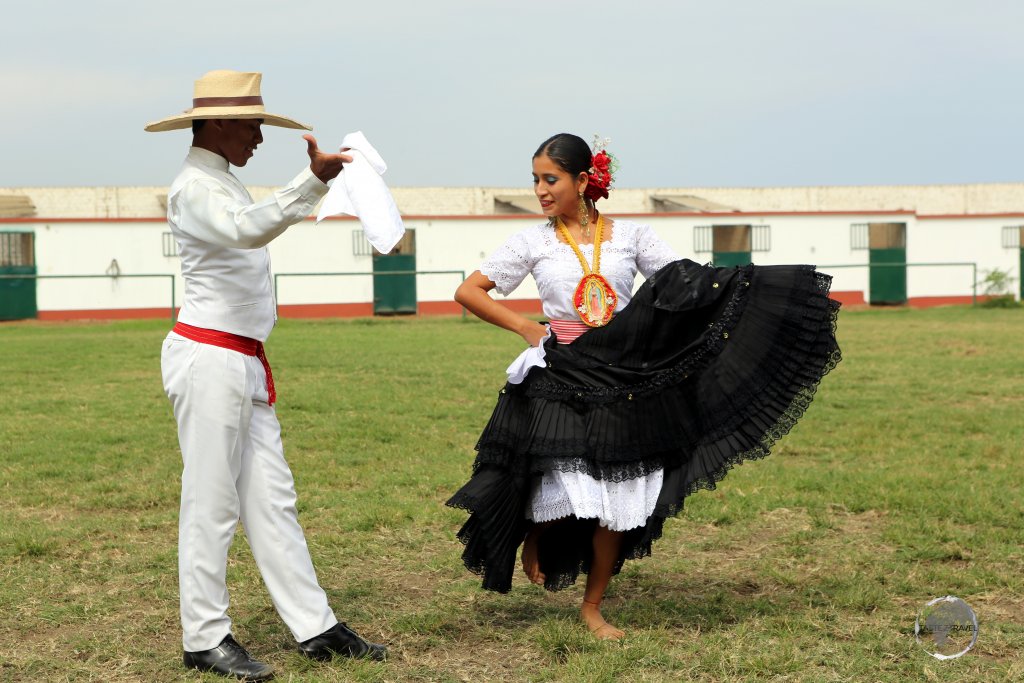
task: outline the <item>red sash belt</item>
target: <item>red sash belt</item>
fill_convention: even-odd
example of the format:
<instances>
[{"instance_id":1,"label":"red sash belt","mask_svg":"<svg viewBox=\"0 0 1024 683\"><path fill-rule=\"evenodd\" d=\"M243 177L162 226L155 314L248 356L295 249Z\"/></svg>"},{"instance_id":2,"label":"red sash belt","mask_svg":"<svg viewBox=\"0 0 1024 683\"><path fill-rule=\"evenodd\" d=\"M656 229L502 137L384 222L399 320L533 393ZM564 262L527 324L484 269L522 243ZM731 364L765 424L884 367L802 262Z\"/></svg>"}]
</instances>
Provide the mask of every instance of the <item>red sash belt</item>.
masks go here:
<instances>
[{"instance_id":1,"label":"red sash belt","mask_svg":"<svg viewBox=\"0 0 1024 683\"><path fill-rule=\"evenodd\" d=\"M173 329L174 332L190 340L232 350L247 355L257 357L265 368L268 391L268 404L273 405L276 400L276 395L271 368L266 356L263 343L257 340L234 334L216 330L196 327L180 322L176 322Z\"/></svg>"},{"instance_id":2,"label":"red sash belt","mask_svg":"<svg viewBox=\"0 0 1024 683\"><path fill-rule=\"evenodd\" d=\"M554 331L558 343L563 344L567 344L572 342L586 332L592 329L580 320L549 320L550 327Z\"/></svg>"}]
</instances>

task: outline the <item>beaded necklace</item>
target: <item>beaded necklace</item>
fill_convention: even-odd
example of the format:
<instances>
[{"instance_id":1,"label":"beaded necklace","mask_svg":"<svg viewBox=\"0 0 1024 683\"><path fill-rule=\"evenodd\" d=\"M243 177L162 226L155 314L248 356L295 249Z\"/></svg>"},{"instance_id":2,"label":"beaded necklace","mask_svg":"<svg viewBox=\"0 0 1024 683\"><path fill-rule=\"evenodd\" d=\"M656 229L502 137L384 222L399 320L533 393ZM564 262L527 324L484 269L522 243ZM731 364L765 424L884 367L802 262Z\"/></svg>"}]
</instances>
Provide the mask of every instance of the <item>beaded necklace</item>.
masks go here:
<instances>
[{"instance_id":1,"label":"beaded necklace","mask_svg":"<svg viewBox=\"0 0 1024 683\"><path fill-rule=\"evenodd\" d=\"M556 217L556 226L577 257L583 270L583 275L573 295L573 306L582 321L590 327L600 327L606 325L612 318L617 302L617 297L611 285L600 273L600 255L604 225L604 217L599 215L597 221L594 240L594 259L593 268L588 264L578 245L561 219Z\"/></svg>"}]
</instances>

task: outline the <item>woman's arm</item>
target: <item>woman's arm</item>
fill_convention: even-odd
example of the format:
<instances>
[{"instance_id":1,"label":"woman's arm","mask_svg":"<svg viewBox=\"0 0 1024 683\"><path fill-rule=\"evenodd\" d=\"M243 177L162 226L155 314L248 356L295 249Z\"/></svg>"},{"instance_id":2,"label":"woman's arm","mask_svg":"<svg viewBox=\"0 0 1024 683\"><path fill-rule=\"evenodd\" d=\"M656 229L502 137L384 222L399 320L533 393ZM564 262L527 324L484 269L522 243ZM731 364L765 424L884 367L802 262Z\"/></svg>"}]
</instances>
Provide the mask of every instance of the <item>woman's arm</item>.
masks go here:
<instances>
[{"instance_id":1,"label":"woman's arm","mask_svg":"<svg viewBox=\"0 0 1024 683\"><path fill-rule=\"evenodd\" d=\"M680 260L680 255L658 236L649 225L639 225L637 232L637 263L638 269L645 278L650 278L655 272L668 263Z\"/></svg>"},{"instance_id":2,"label":"woman's arm","mask_svg":"<svg viewBox=\"0 0 1024 683\"><path fill-rule=\"evenodd\" d=\"M491 298L488 292L496 287L494 283L479 271L475 271L456 289L455 300L479 318L490 323L519 335L532 346L538 346L547 332L547 328L543 325L514 312Z\"/></svg>"}]
</instances>

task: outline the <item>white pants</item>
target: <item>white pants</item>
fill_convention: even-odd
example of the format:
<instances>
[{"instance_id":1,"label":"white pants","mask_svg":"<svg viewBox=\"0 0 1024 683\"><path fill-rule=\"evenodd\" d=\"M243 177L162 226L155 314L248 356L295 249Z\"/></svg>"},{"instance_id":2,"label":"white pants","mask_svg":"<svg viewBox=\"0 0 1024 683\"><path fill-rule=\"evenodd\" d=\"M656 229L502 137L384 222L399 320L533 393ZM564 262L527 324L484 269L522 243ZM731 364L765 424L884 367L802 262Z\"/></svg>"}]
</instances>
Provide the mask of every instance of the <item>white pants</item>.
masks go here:
<instances>
[{"instance_id":1,"label":"white pants","mask_svg":"<svg viewBox=\"0 0 1024 683\"><path fill-rule=\"evenodd\" d=\"M179 524L179 581L184 650L199 651L215 647L231 630L226 583L227 556L239 518L242 522L251 550L277 611L297 641L307 640L331 628L337 621L318 582L297 516L294 480L284 456L276 410L269 406L265 372L260 360L234 351L189 340L170 332L163 345L161 362L164 387L174 409L183 461L182 488Z\"/></svg>"}]
</instances>

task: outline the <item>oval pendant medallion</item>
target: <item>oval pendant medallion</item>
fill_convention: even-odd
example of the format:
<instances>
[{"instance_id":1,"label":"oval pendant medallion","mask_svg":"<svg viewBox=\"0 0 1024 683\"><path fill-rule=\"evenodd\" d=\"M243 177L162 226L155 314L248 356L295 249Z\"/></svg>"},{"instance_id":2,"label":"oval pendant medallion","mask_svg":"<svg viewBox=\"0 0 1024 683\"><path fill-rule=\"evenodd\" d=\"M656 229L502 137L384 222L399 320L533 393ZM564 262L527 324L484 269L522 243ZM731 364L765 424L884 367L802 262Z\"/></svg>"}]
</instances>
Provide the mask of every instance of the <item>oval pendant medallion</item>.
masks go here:
<instances>
[{"instance_id":1,"label":"oval pendant medallion","mask_svg":"<svg viewBox=\"0 0 1024 683\"><path fill-rule=\"evenodd\" d=\"M574 294L573 301L575 309L583 322L590 327L600 327L605 325L612 319L617 303L617 297L609 282L601 274L590 273L581 279Z\"/></svg>"}]
</instances>

